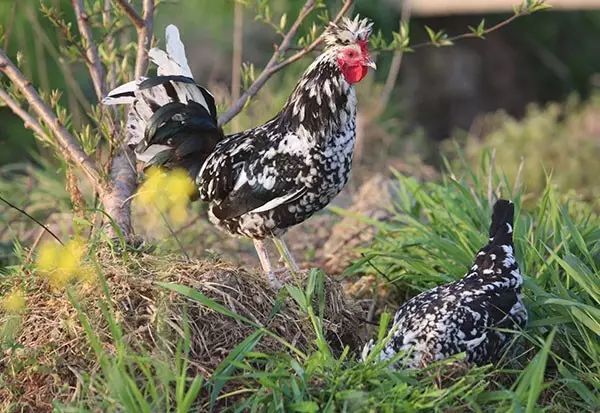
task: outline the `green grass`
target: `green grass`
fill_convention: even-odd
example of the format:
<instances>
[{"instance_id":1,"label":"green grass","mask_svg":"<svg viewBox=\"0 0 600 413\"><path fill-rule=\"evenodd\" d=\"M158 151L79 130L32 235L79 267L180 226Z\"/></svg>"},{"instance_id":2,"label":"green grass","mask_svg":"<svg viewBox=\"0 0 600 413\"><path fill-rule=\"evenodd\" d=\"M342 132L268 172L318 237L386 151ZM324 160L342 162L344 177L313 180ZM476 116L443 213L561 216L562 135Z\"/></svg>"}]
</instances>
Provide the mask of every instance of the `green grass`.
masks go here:
<instances>
[{"instance_id":1,"label":"green grass","mask_svg":"<svg viewBox=\"0 0 600 413\"><path fill-rule=\"evenodd\" d=\"M420 371L391 371L387 366L392 362L358 361L358 350L346 348L340 353L333 351L323 334L324 275L316 270L311 272L304 286L288 286L281 292L279 304L293 300L305 313L315 332L315 339L308 351L300 349L276 334L190 288L175 284L162 284L163 288L186 297L255 329L229 353L210 378L204 379L189 373L189 330L174 354L131 349L105 289L104 316L110 328L113 345L110 353L99 344L100 340L84 311L73 301L100 369L95 372L79 372L83 385L75 400L69 404L54 403L57 411L71 412L104 411L112 412L197 411L350 412L478 412L597 411L600 406L600 219L586 203L569 203L548 184L532 210L522 208L522 194L495 173L468 173L462 178L449 171L439 183L421 183L409 177L397 175L398 193L392 221L379 223L380 231L377 240L363 251L363 258L348 269L348 275L376 273L382 283L389 284L399 302L427 288L462 277L477 250L486 242L492 203L491 192L512 199L516 205L515 240L516 255L525 279L524 292L531 321L512 348L514 356L506 358L500 365L461 369L451 360L440 362ZM257 347L266 336L276 337L281 345L280 351L267 354ZM379 331L380 338L385 335L390 313L384 313ZM363 325L357 319L357 330Z\"/></svg>"}]
</instances>

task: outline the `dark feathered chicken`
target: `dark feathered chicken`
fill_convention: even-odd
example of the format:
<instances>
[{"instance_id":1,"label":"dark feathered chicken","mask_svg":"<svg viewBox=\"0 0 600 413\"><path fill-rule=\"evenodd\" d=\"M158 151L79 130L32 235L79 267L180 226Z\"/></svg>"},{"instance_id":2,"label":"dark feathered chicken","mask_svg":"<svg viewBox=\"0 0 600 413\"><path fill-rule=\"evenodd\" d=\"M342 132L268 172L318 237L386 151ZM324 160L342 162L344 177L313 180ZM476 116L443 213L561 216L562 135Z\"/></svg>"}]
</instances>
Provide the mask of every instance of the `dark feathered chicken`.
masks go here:
<instances>
[{"instance_id":1,"label":"dark feathered chicken","mask_svg":"<svg viewBox=\"0 0 600 413\"><path fill-rule=\"evenodd\" d=\"M225 137L217 124L216 110L213 96L193 80L177 28L171 25L166 30L166 52L153 48L148 55L158 67L157 76L128 83L110 92L104 104L131 104L127 125L129 144L134 146L138 159L149 165L158 165L169 168L184 167L197 183L200 199L209 203L210 221L230 233L253 238L264 270L272 276L273 270L262 240L272 237L289 264L295 266L291 255L279 237L290 227L302 222L329 203L343 188L349 177L355 138L356 97L353 85L365 76L369 67L376 67L368 55L367 44L372 25L365 19L344 20L339 26L330 25L325 36L325 49L305 72L283 108L274 118L261 126Z\"/></svg>"},{"instance_id":2,"label":"dark feathered chicken","mask_svg":"<svg viewBox=\"0 0 600 413\"><path fill-rule=\"evenodd\" d=\"M527 313L521 298L522 277L515 259L512 235L514 203L500 199L494 206L489 243L478 252L473 265L463 279L425 292L404 303L395 314L390 341L379 355L382 360L389 359L400 351L406 352L406 356L400 363L409 367L419 367L435 360L440 360L465 351L467 361L479 364L497 361L512 338L510 331L524 327L527 320ZM363 359L371 352L373 345L373 340L363 349Z\"/></svg>"}]
</instances>

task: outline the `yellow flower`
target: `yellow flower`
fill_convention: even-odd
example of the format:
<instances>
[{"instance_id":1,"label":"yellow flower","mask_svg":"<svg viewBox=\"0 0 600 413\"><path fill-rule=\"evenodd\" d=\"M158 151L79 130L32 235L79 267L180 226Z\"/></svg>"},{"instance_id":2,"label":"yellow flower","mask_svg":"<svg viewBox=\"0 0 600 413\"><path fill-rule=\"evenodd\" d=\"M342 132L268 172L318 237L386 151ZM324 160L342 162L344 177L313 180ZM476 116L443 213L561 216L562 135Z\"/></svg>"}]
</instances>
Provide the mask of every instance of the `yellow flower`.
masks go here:
<instances>
[{"instance_id":1,"label":"yellow flower","mask_svg":"<svg viewBox=\"0 0 600 413\"><path fill-rule=\"evenodd\" d=\"M156 217L156 212L167 214L170 219L176 224L182 224L187 218L187 209L191 196L196 190L194 183L185 170L181 169L166 171L159 168L152 167L147 172L147 178L141 186L136 197L136 203L141 204L146 213L150 215L149 222L160 222L160 213Z\"/></svg>"},{"instance_id":2,"label":"yellow flower","mask_svg":"<svg viewBox=\"0 0 600 413\"><path fill-rule=\"evenodd\" d=\"M185 205L174 205L169 211L169 216L171 220L174 224L179 225L183 224L187 219L188 215L187 210Z\"/></svg>"},{"instance_id":3,"label":"yellow flower","mask_svg":"<svg viewBox=\"0 0 600 413\"><path fill-rule=\"evenodd\" d=\"M2 298L1 304L3 309L8 313L13 314L17 314L22 313L25 309L26 305L26 301L24 292L20 289L15 289Z\"/></svg>"},{"instance_id":4,"label":"yellow flower","mask_svg":"<svg viewBox=\"0 0 600 413\"><path fill-rule=\"evenodd\" d=\"M168 174L168 180L166 190L172 204L181 204L185 206L189 203L190 198L196 189L194 184L185 170L177 169Z\"/></svg>"},{"instance_id":5,"label":"yellow flower","mask_svg":"<svg viewBox=\"0 0 600 413\"><path fill-rule=\"evenodd\" d=\"M146 172L147 178L139 189L137 195L137 200L145 205L162 203L164 199L164 192L167 181L167 175L159 168L152 167Z\"/></svg>"},{"instance_id":6,"label":"yellow flower","mask_svg":"<svg viewBox=\"0 0 600 413\"><path fill-rule=\"evenodd\" d=\"M39 271L47 277L53 286L59 288L64 286L68 283L77 278L86 278L89 273L88 267L83 261L86 250L85 242L75 239L69 241L64 245L58 245L54 242L50 242L42 244L37 258L37 267Z\"/></svg>"}]
</instances>

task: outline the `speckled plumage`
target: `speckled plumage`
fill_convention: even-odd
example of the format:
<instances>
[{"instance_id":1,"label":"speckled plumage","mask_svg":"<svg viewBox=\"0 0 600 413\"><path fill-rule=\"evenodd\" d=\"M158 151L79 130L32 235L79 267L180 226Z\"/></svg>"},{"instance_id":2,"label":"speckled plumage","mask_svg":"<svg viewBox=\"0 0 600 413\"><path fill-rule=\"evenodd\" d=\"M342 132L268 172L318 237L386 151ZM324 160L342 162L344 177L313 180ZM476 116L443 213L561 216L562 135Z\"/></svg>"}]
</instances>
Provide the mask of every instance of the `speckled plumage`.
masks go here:
<instances>
[{"instance_id":1,"label":"speckled plumage","mask_svg":"<svg viewBox=\"0 0 600 413\"><path fill-rule=\"evenodd\" d=\"M406 352L406 358L401 358L400 364L407 367L419 367L435 360L440 360L465 351L467 361L479 364L494 362L500 358L512 338L512 334L506 330L515 330L525 326L527 319L527 313L521 298L522 277L515 259L512 232L514 205L510 201L500 200L494 206L489 243L477 253L474 263L463 279L422 293L403 304L395 314L391 339L380 354L380 360L389 359L400 351ZM364 347L363 358L373 350L372 340Z\"/></svg>"},{"instance_id":2,"label":"speckled plumage","mask_svg":"<svg viewBox=\"0 0 600 413\"><path fill-rule=\"evenodd\" d=\"M288 228L303 221L325 206L341 191L349 178L355 135L355 122L356 100L354 89L343 78L331 60L331 54L323 54L308 69L280 113L273 119L260 127L230 136L218 144L213 153L206 162L197 179L201 199L211 202L210 218L213 223L229 232L255 238L261 238L279 235Z\"/></svg>"},{"instance_id":3,"label":"speckled plumage","mask_svg":"<svg viewBox=\"0 0 600 413\"><path fill-rule=\"evenodd\" d=\"M217 127L216 112L211 94L193 81L176 28L170 25L167 31L167 53L155 48L149 55L158 66L160 77L125 84L108 95L105 104L131 103L128 124L129 143L135 147L138 158L148 165L156 164L170 167L185 167L196 181L200 199L209 203L209 217L212 222L229 233L260 239L279 236L288 228L303 221L328 204L343 188L349 177L355 138L356 97L354 87L345 79L336 60L339 49L357 41L365 43L372 27L367 20L344 20L340 26L331 26L325 39L327 47L305 72L283 108L273 119L258 127L227 136Z\"/></svg>"}]
</instances>

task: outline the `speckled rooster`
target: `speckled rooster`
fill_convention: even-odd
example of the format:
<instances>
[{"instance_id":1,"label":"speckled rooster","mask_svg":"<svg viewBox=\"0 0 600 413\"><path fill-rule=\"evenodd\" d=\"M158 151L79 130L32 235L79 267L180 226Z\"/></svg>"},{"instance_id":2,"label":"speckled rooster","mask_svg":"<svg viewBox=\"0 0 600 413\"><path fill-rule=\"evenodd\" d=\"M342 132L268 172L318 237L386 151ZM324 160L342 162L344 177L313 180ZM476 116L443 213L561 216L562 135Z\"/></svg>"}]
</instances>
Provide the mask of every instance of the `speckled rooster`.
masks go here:
<instances>
[{"instance_id":1,"label":"speckled rooster","mask_svg":"<svg viewBox=\"0 0 600 413\"><path fill-rule=\"evenodd\" d=\"M521 290L523 279L514 256L513 235L514 204L506 200L498 200L494 206L489 235L489 243L478 252L471 268L461 280L440 286L416 296L402 305L395 315L390 340L378 356L383 360L389 359L401 351L407 354L398 364L408 367L420 367L436 360L440 360L465 351L467 361L477 364L484 364L497 361L502 355L513 337L511 332L526 326L527 312L522 301ZM374 345L372 340L363 349L363 360L373 349Z\"/></svg>"},{"instance_id":2,"label":"speckled rooster","mask_svg":"<svg viewBox=\"0 0 600 413\"><path fill-rule=\"evenodd\" d=\"M218 126L214 98L206 89L198 85L193 78L177 28L170 24L166 29L166 52L155 47L148 54L157 67L157 76L135 80L112 90L104 100L104 104L130 104L127 124L128 142L135 149L138 159L148 166L155 165L167 168L185 168L196 182L200 199L209 203L209 215L211 222L229 233L252 238L262 265L271 282L276 283L275 273L264 244L265 239L272 238L286 262L295 271L297 266L281 237L289 227L299 224L324 207L342 190L349 177L355 138L356 94L353 85L365 77L369 67L375 68L367 47L372 23L357 16L353 21L345 17L339 25L330 24L324 36L325 48L305 72L280 112L268 122L255 128L226 136Z\"/></svg>"}]
</instances>

